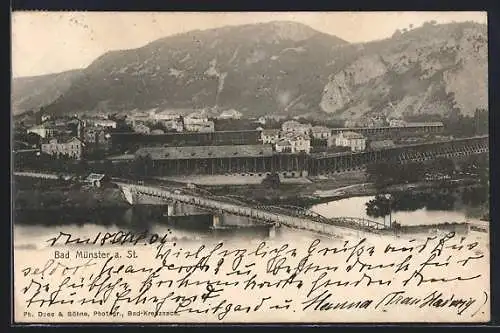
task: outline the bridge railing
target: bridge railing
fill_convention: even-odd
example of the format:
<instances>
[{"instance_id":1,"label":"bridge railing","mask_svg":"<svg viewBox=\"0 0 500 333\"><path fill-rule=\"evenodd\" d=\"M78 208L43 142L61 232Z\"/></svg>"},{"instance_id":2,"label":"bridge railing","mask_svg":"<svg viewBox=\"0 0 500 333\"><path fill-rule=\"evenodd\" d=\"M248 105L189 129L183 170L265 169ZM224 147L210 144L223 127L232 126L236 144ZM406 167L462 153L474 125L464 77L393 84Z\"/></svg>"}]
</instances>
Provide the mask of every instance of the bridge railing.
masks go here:
<instances>
[{"instance_id":1,"label":"bridge railing","mask_svg":"<svg viewBox=\"0 0 500 333\"><path fill-rule=\"evenodd\" d=\"M304 209L294 212L285 211L283 207L271 206L266 206L267 209L261 209L264 207L258 207L259 209L244 207L228 203L223 203L208 199L181 194L177 194L162 190L149 188L142 186L136 186L135 191L140 194L149 195L169 200L173 200L196 206L206 210L207 208L236 215L249 217L258 220L264 221L267 223L281 223L283 219L290 218L301 218L305 216L310 220L331 225L348 226L359 226L371 229L381 230L387 227L384 224L374 221L366 219L353 217L342 217L328 218L314 212ZM282 212L278 212L276 208L281 208Z\"/></svg>"}]
</instances>

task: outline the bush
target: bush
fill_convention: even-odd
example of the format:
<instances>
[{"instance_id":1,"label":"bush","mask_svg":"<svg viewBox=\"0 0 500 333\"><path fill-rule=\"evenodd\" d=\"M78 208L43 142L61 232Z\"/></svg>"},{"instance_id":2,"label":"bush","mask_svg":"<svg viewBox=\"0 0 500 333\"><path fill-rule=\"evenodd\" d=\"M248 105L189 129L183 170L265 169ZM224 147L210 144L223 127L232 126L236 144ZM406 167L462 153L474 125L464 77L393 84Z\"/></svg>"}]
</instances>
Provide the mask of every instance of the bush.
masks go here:
<instances>
[{"instance_id":1,"label":"bush","mask_svg":"<svg viewBox=\"0 0 500 333\"><path fill-rule=\"evenodd\" d=\"M271 173L273 174L266 175L266 177L262 180L262 184L267 186L271 188L278 188L280 185L280 179L278 174L276 173Z\"/></svg>"}]
</instances>

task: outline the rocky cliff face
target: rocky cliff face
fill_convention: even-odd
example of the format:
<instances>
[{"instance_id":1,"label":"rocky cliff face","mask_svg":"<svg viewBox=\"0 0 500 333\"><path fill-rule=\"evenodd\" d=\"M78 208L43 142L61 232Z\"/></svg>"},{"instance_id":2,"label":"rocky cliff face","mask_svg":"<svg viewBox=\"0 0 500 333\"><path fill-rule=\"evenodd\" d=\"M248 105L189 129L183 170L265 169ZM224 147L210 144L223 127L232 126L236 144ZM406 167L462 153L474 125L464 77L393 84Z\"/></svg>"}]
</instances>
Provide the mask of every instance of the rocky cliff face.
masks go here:
<instances>
[{"instance_id":1,"label":"rocky cliff face","mask_svg":"<svg viewBox=\"0 0 500 333\"><path fill-rule=\"evenodd\" d=\"M382 115L392 117L421 114L438 114L446 117L455 108L465 115L472 115L477 108L488 109L487 66L487 35L486 26L472 23L457 23L447 25L434 25L428 24L384 41L365 44L363 48L348 66L331 75L323 91L320 105L322 110L341 118L349 119Z\"/></svg>"},{"instance_id":2,"label":"rocky cliff face","mask_svg":"<svg viewBox=\"0 0 500 333\"><path fill-rule=\"evenodd\" d=\"M274 113L295 115L312 114L317 116L344 119L364 119L421 114L435 114L446 116L455 109L465 114L473 114L476 108L487 108L487 26L469 22L440 25L428 24L403 33L395 33L392 38L363 44L350 44L336 37L318 32L302 24L287 22L268 23L190 32L158 40L139 49L110 52L97 59L77 76L71 79L71 84L46 109L51 112L93 111L97 110L120 111L139 109L187 109L204 108L235 109L247 115L255 116Z\"/></svg>"},{"instance_id":3,"label":"rocky cliff face","mask_svg":"<svg viewBox=\"0 0 500 333\"><path fill-rule=\"evenodd\" d=\"M445 72L443 78L446 85L446 92L454 95L455 107L468 113L477 108L488 109L488 53L486 37L486 28L475 28L465 29L462 37L456 46L459 51L457 55L457 69Z\"/></svg>"}]
</instances>

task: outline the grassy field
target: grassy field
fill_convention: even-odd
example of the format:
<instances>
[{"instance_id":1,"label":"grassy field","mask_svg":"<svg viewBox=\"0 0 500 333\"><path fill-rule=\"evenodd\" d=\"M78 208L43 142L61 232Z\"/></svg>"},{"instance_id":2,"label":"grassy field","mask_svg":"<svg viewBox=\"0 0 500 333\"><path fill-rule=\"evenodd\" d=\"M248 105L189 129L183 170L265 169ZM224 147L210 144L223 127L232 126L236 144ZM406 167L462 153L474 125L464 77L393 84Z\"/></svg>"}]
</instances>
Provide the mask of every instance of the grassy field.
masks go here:
<instances>
[{"instance_id":1,"label":"grassy field","mask_svg":"<svg viewBox=\"0 0 500 333\"><path fill-rule=\"evenodd\" d=\"M308 181L298 182L282 182L276 189L259 183L254 183L242 185L211 185L199 186L215 195L224 196L231 196L245 202L251 202L263 204L282 204L300 206L307 206L324 201L314 193L319 190L331 190L355 184L361 184L366 182L366 176L361 172L342 173L332 178L307 178Z\"/></svg>"}]
</instances>

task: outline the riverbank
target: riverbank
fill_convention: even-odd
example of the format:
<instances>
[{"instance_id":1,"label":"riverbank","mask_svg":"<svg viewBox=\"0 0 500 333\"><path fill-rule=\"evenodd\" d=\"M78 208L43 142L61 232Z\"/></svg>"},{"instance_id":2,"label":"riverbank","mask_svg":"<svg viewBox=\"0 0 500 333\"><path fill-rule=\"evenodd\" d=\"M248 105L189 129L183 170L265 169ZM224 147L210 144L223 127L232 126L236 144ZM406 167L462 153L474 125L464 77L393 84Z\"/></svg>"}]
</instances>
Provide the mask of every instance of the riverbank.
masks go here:
<instances>
[{"instance_id":1,"label":"riverbank","mask_svg":"<svg viewBox=\"0 0 500 333\"><path fill-rule=\"evenodd\" d=\"M367 182L367 175L362 171L341 173L330 177L310 177L306 183L282 183L275 187L258 183L242 185L226 185L186 186L186 184L174 184L180 188L183 187L191 192L198 192L203 196L207 194L218 195L220 200L236 201L256 206L261 205L286 207L291 206L309 209L315 205L358 196L374 196L381 193L372 183ZM37 209L46 210L52 207L89 207L97 209L103 207L128 207L119 188L97 188L81 186L76 182L65 181L60 179L44 179L16 176L15 187L16 209ZM461 187L477 186L477 182L473 179L457 179L445 181L428 181L416 183L391 185L382 192L399 195L403 194L411 198L405 201L421 201L418 196L423 193L440 194L449 192ZM483 205L477 205L471 208L467 215L488 220L489 212L489 207L487 199ZM156 186L174 185L172 180L156 181Z\"/></svg>"},{"instance_id":2,"label":"riverbank","mask_svg":"<svg viewBox=\"0 0 500 333\"><path fill-rule=\"evenodd\" d=\"M330 177L321 177L309 178L310 182L301 184L287 183L282 183L275 188L262 184L230 185L217 185L197 186L217 196L233 197L238 200L254 204L273 205L277 206L282 205L296 206L306 208L322 203L359 196L373 196L378 194L382 191L376 188L373 183L368 182L368 178L364 171L357 171L337 175ZM383 191L386 193L409 192L416 192L433 190L444 191L451 189L477 185L477 181L473 179L458 179L446 181L426 181L415 183L401 184L397 184L386 187Z\"/></svg>"},{"instance_id":3,"label":"riverbank","mask_svg":"<svg viewBox=\"0 0 500 333\"><path fill-rule=\"evenodd\" d=\"M254 204L273 205L287 205L303 207L308 207L313 205L331 200L331 197L321 197L316 194L317 191L326 191L352 185L367 183L367 175L362 171L355 171L342 173L329 177L308 177L306 181L293 180L287 181L283 181L275 188L259 183L242 184L208 185L198 185L198 187L211 193L218 196L229 196L241 201Z\"/></svg>"}]
</instances>

